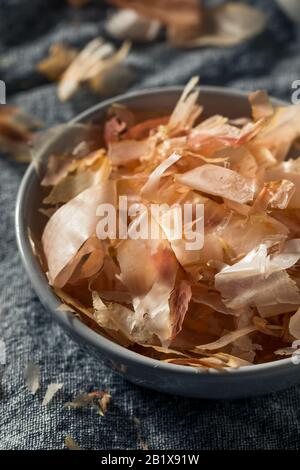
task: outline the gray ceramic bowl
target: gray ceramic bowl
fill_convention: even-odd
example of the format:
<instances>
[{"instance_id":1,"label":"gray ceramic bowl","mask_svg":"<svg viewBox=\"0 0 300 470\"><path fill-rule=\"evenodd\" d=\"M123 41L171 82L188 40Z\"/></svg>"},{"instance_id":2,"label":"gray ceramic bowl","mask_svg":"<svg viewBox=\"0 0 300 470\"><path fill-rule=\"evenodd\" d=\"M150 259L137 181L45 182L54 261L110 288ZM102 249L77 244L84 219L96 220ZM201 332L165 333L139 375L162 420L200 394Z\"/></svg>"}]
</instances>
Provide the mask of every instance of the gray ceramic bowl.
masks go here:
<instances>
[{"instance_id":1,"label":"gray ceramic bowl","mask_svg":"<svg viewBox=\"0 0 300 470\"><path fill-rule=\"evenodd\" d=\"M288 387L300 382L300 366L293 364L290 358L262 365L248 366L233 370L204 372L194 368L163 363L128 350L95 333L72 314L57 311L60 302L52 291L40 266L32 251L26 229L39 223L37 210L41 203L41 191L38 177L33 166L29 166L20 187L16 207L16 236L23 263L34 288L42 303L60 325L84 348L128 379L136 384L172 394L209 399L236 398L269 393ZM182 90L178 87L171 87L127 94L101 103L81 114L72 122L100 121L108 107L114 102L125 103L135 110L164 110L168 112L173 108ZM205 107L207 114L221 113L232 118L249 115L249 106L246 93L221 88L201 87L201 102ZM44 157L64 146L66 141L66 135L61 138L55 139L41 151ZM275 105L280 101L274 100Z\"/></svg>"}]
</instances>

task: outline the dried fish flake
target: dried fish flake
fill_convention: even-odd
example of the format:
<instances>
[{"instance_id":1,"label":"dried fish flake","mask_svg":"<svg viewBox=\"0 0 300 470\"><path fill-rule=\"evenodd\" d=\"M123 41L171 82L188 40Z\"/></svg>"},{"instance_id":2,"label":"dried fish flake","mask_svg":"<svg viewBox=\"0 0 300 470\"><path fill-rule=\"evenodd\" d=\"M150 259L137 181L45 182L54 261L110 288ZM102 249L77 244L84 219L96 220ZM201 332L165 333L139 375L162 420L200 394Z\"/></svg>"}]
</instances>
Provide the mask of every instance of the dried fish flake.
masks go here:
<instances>
[{"instance_id":1,"label":"dried fish flake","mask_svg":"<svg viewBox=\"0 0 300 470\"><path fill-rule=\"evenodd\" d=\"M100 398L99 403L99 412L101 416L104 416L106 413L110 402L112 397L108 392L104 392L103 396Z\"/></svg>"},{"instance_id":2,"label":"dried fish flake","mask_svg":"<svg viewBox=\"0 0 300 470\"><path fill-rule=\"evenodd\" d=\"M90 406L97 409L100 415L103 416L106 414L108 407L112 397L107 391L95 391L90 393L83 392L76 396L73 401L64 403L64 407L73 409L77 409L84 408Z\"/></svg>"},{"instance_id":3,"label":"dried fish flake","mask_svg":"<svg viewBox=\"0 0 300 470\"><path fill-rule=\"evenodd\" d=\"M56 81L60 79L65 71L70 65L75 58L78 52L75 48L68 47L61 43L55 43L50 47L49 51L49 55L44 59L37 65L37 69L41 74L45 76L50 80Z\"/></svg>"},{"instance_id":4,"label":"dried fish flake","mask_svg":"<svg viewBox=\"0 0 300 470\"><path fill-rule=\"evenodd\" d=\"M65 443L66 447L70 450L82 450L82 449L75 441L72 437L72 436L68 434L65 438Z\"/></svg>"},{"instance_id":5,"label":"dried fish flake","mask_svg":"<svg viewBox=\"0 0 300 470\"><path fill-rule=\"evenodd\" d=\"M35 395L36 393L40 387L40 366L32 362L29 362L25 370L25 382L28 389L32 395Z\"/></svg>"},{"instance_id":6,"label":"dried fish flake","mask_svg":"<svg viewBox=\"0 0 300 470\"><path fill-rule=\"evenodd\" d=\"M123 40L128 39L134 41L142 41L149 42L155 40L161 29L161 24L158 20L148 19L147 17L140 15L135 11L131 9L121 9L108 18L106 25L106 30L112 37Z\"/></svg>"},{"instance_id":7,"label":"dried fish flake","mask_svg":"<svg viewBox=\"0 0 300 470\"><path fill-rule=\"evenodd\" d=\"M124 60L128 53L130 48L130 43L126 41L116 53L114 48L110 43L106 42L101 38L97 38L89 42L82 51L78 54L65 71L62 76L58 86L58 96L61 101L65 101L72 97L76 92L81 84L89 81L94 80L98 77L98 82L104 79L106 73L111 69L115 67ZM98 89L100 86L98 83Z\"/></svg>"},{"instance_id":8,"label":"dried fish flake","mask_svg":"<svg viewBox=\"0 0 300 470\"><path fill-rule=\"evenodd\" d=\"M42 406L47 406L53 398L56 393L61 389L62 389L64 384L62 383L52 383L48 385L42 404Z\"/></svg>"}]
</instances>

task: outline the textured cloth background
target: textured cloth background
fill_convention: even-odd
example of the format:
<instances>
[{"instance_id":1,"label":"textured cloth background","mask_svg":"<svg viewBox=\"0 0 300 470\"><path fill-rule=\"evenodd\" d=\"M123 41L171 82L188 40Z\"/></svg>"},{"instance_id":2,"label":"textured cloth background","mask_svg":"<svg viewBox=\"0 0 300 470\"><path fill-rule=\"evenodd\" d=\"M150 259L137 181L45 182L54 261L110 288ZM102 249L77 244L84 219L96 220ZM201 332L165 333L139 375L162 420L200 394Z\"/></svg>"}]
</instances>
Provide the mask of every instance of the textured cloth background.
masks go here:
<instances>
[{"instance_id":1,"label":"textured cloth background","mask_svg":"<svg viewBox=\"0 0 300 470\"><path fill-rule=\"evenodd\" d=\"M16 247L14 231L14 207L17 190L25 168L0 156L0 339L6 340L7 362L3 375L0 402L0 449L64 449L64 437L69 433L85 449L135 449L141 446L141 439L154 449L262 449L300 448L300 387L266 397L229 402L214 402L186 399L159 394L130 384L85 353L55 324L44 310L32 289L23 269ZM35 67L54 41L62 41L75 46L82 46L93 37L103 34L106 11L101 2L80 10L69 8L63 0L0 0L0 79L5 80L8 90L8 103L21 106L50 125L67 120L100 99L84 91L67 104L60 104L56 95L56 85L48 82L36 72ZM240 46L223 50L210 48L186 51L173 50L163 41L144 46L135 46L127 61L135 70L134 89L159 85L184 84L193 74L200 74L202 84L223 85L245 89L267 88L270 93L281 98L290 99L292 81L300 78L300 31L284 17L270 0L255 2L270 13L269 27L260 37ZM94 410L68 410L63 408L63 403L71 399L81 390L108 389L113 397L109 411L105 417L99 417ZM23 373L28 360L39 363L42 373L42 388L36 396L30 396L24 384ZM41 400L49 382L64 382L64 387L47 407L41 407ZM140 418L140 429L136 428L134 417Z\"/></svg>"}]
</instances>

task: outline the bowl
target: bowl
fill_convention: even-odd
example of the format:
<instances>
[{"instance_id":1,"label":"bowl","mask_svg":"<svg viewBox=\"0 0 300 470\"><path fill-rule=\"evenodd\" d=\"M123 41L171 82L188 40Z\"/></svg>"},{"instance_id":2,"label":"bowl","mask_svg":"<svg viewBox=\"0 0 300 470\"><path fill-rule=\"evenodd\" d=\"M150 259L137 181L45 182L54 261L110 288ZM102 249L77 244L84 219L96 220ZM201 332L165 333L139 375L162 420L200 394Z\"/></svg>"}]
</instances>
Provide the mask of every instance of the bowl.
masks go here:
<instances>
[{"instance_id":1,"label":"bowl","mask_svg":"<svg viewBox=\"0 0 300 470\"><path fill-rule=\"evenodd\" d=\"M24 267L41 302L54 318L80 345L133 383L159 391L183 396L210 399L229 399L266 394L288 387L300 382L300 367L289 358L268 363L233 369L204 371L195 368L164 363L129 350L109 340L92 330L71 313L56 310L61 303L53 292L32 250L28 234L28 227L37 227L40 223L37 210L41 206L42 194L38 176L32 163L25 173L18 193L16 207L16 237ZM167 87L126 94L102 102L79 115L72 123L101 121L110 105L115 102L126 104L137 112L161 109L166 113L172 110L182 91L182 87ZM200 87L200 99L205 108L206 115L219 113L234 118L249 115L250 111L246 93L217 87ZM59 137L54 137L41 151L43 159L52 153L59 152L65 144L67 137L66 132ZM275 105L284 104L278 100L272 99Z\"/></svg>"}]
</instances>

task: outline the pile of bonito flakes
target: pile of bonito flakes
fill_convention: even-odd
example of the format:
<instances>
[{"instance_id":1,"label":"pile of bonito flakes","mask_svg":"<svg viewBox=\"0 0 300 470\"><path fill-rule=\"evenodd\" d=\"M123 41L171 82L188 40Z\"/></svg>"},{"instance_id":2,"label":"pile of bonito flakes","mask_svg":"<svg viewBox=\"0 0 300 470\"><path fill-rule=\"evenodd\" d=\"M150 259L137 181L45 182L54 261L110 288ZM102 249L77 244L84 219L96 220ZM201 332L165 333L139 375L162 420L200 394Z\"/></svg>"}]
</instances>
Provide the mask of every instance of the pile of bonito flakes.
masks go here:
<instances>
[{"instance_id":1,"label":"pile of bonito flakes","mask_svg":"<svg viewBox=\"0 0 300 470\"><path fill-rule=\"evenodd\" d=\"M296 158L300 128L300 106L273 107L265 92L259 91L249 95L252 118L242 117L232 120L219 114L204 118L196 78L192 78L186 86L172 113L142 118L121 104L112 106L100 127L92 125L76 125L86 132L75 148L59 155L50 155L41 182L45 196L40 210L45 218L45 227L41 239L35 239L35 249L51 286L62 301L61 310L70 310L97 332L134 351L166 362L197 367L204 369L234 367L271 361L294 353L300 334L300 158ZM120 218L119 196L125 197L137 208L143 207L143 211L126 216L125 223L128 234L146 217L158 229L159 237L146 239L122 238L118 231L105 239L98 236L99 206L110 203ZM169 236L173 219L167 216L179 210L185 204L203 206L203 247L189 251L184 239ZM165 204L171 208L153 216L151 204Z\"/></svg>"}]
</instances>

